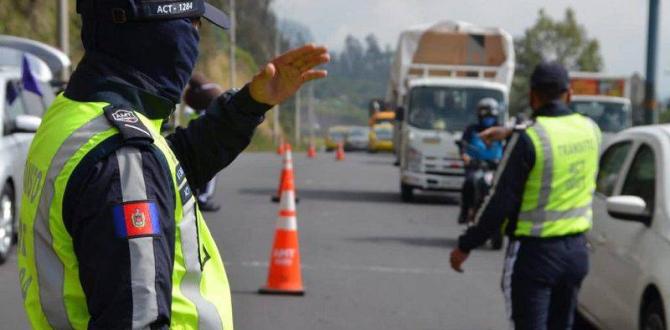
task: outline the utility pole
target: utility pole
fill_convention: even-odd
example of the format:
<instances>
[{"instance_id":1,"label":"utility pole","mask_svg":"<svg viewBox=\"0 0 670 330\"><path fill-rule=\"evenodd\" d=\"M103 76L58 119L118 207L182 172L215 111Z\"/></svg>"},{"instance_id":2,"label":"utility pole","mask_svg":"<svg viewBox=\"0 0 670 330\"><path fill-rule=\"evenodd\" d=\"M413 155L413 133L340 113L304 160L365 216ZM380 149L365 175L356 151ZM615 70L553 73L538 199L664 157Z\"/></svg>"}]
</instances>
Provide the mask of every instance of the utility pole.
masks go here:
<instances>
[{"instance_id":1,"label":"utility pole","mask_svg":"<svg viewBox=\"0 0 670 330\"><path fill-rule=\"evenodd\" d=\"M280 124L280 109L281 107L279 103L275 107L273 114L273 136L275 140L275 145L281 143L280 140L281 129ZM275 31L275 38L274 43L275 57L279 56L281 52L280 47L280 33L278 25Z\"/></svg>"},{"instance_id":2,"label":"utility pole","mask_svg":"<svg viewBox=\"0 0 670 330\"><path fill-rule=\"evenodd\" d=\"M230 37L230 88L234 88L236 85L236 29L237 25L236 18L236 0L230 0L230 21L231 19Z\"/></svg>"},{"instance_id":3,"label":"utility pole","mask_svg":"<svg viewBox=\"0 0 670 330\"><path fill-rule=\"evenodd\" d=\"M301 92L302 91L298 90L295 95L295 122L294 126L295 132L295 142L296 146L300 146L301 128L300 122L301 116L300 118L301 98Z\"/></svg>"},{"instance_id":4,"label":"utility pole","mask_svg":"<svg viewBox=\"0 0 670 330\"><path fill-rule=\"evenodd\" d=\"M657 56L658 14L659 16L659 0L649 0L648 34L647 45L646 70L645 93L644 107L645 121L646 124L652 124L657 121L656 106L656 78Z\"/></svg>"},{"instance_id":5,"label":"utility pole","mask_svg":"<svg viewBox=\"0 0 670 330\"><path fill-rule=\"evenodd\" d=\"M314 83L310 83L308 89L309 93L308 106L308 111L309 133L309 138L310 144L314 144L315 134L315 128L316 120L314 110L315 104L314 87Z\"/></svg>"},{"instance_id":6,"label":"utility pole","mask_svg":"<svg viewBox=\"0 0 670 330\"><path fill-rule=\"evenodd\" d=\"M58 6L57 29L57 34L58 46L62 52L68 56L70 55L69 38L69 15L68 0L59 0ZM69 74L68 70L63 70L61 77L62 81L67 81Z\"/></svg>"}]
</instances>

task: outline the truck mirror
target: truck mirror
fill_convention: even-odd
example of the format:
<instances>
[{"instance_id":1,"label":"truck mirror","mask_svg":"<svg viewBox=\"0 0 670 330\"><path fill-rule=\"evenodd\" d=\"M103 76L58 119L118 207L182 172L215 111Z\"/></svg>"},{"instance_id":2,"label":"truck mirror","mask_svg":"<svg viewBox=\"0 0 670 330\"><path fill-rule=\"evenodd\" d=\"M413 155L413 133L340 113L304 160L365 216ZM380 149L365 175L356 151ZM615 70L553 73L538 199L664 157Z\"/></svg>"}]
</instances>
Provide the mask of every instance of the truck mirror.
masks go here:
<instances>
[{"instance_id":1,"label":"truck mirror","mask_svg":"<svg viewBox=\"0 0 670 330\"><path fill-rule=\"evenodd\" d=\"M396 120L400 122L402 122L404 119L404 107L401 106L396 108L395 117Z\"/></svg>"}]
</instances>

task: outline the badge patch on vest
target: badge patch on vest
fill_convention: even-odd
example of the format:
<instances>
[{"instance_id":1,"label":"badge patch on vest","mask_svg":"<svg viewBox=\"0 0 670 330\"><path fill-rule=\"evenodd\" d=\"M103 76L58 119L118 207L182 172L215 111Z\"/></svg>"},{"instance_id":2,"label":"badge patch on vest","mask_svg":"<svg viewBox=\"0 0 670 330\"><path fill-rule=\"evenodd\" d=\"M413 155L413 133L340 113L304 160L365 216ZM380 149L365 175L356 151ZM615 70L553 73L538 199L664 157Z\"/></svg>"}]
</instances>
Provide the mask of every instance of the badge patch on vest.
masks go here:
<instances>
[{"instance_id":1,"label":"badge patch on vest","mask_svg":"<svg viewBox=\"0 0 670 330\"><path fill-rule=\"evenodd\" d=\"M121 204L114 206L113 210L114 214L114 222L116 233L119 238L130 238L160 235L160 221L155 203L150 201L138 201Z\"/></svg>"}]
</instances>

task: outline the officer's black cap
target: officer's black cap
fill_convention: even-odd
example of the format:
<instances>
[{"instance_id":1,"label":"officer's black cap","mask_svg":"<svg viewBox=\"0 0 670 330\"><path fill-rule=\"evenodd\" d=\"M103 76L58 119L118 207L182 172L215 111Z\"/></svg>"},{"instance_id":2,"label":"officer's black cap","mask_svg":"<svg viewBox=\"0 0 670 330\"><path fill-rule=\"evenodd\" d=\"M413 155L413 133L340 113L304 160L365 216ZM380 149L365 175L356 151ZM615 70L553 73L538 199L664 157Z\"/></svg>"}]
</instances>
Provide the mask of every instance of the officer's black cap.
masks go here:
<instances>
[{"instance_id":1,"label":"officer's black cap","mask_svg":"<svg viewBox=\"0 0 670 330\"><path fill-rule=\"evenodd\" d=\"M532 74L530 83L532 89L549 91L566 92L570 87L570 81L568 72L563 65L557 62L544 62L536 66Z\"/></svg>"},{"instance_id":2,"label":"officer's black cap","mask_svg":"<svg viewBox=\"0 0 670 330\"><path fill-rule=\"evenodd\" d=\"M171 19L184 18L204 18L216 25L224 29L230 28L230 19L224 12L203 0L77 0L77 12L86 18L117 23L134 22Z\"/></svg>"}]
</instances>

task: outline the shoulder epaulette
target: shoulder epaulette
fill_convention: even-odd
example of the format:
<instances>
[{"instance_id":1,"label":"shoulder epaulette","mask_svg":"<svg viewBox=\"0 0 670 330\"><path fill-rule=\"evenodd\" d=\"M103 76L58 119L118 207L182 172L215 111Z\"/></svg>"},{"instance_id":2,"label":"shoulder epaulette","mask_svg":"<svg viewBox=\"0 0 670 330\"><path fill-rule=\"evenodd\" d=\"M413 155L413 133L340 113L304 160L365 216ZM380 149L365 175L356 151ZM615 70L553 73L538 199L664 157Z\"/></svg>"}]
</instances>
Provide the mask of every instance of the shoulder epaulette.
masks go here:
<instances>
[{"instance_id":1,"label":"shoulder epaulette","mask_svg":"<svg viewBox=\"0 0 670 330\"><path fill-rule=\"evenodd\" d=\"M131 141L136 142L143 141L152 143L154 139L150 132L133 110L129 110L122 107L109 106L104 109L104 113L109 122L118 129L125 143Z\"/></svg>"}]
</instances>

